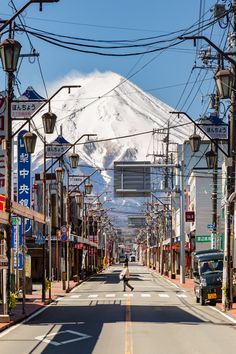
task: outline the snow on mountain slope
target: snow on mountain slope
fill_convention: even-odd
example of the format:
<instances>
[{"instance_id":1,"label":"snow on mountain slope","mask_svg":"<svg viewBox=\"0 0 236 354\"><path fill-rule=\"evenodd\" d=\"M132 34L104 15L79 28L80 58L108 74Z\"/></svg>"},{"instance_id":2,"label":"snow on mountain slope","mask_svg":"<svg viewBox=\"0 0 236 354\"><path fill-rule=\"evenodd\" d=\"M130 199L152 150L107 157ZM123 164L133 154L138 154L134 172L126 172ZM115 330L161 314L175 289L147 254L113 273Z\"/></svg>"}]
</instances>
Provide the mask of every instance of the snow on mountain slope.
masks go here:
<instances>
[{"instance_id":1,"label":"snow on mountain slope","mask_svg":"<svg viewBox=\"0 0 236 354\"><path fill-rule=\"evenodd\" d=\"M80 144L87 139L82 139L76 149L80 156L80 164L87 166L70 173L88 175L92 172L91 166L102 169L107 168L102 174L96 173L92 179L94 191L100 193L108 185L112 191L113 162L124 160L153 160L148 154L160 152L163 145L164 134L152 134L153 129L166 128L168 123L172 126L189 122L183 117L181 121L176 117L169 114L173 109L166 104L146 93L132 83L115 73L111 72L97 72L84 76L74 72L51 86L49 91L53 94L63 85L81 85L81 88L72 88L69 94L65 88L51 101L51 111L57 114L57 128L55 134L46 137L48 143L53 141L60 133L60 125L63 137L71 143L73 143L84 134L97 134L96 142L88 144ZM188 125L170 129L170 142L183 142L193 131ZM137 208L141 203L136 199L121 199L115 202L116 208L121 209L127 208L128 213L133 207ZM38 142L34 159L34 172L42 170L43 158L43 144ZM34 120L36 126L43 135L41 115L48 110L44 109ZM144 132L150 133L124 138L116 138ZM116 219L120 227L124 218L118 215ZM110 206L114 206L113 201Z\"/></svg>"},{"instance_id":2,"label":"snow on mountain slope","mask_svg":"<svg viewBox=\"0 0 236 354\"><path fill-rule=\"evenodd\" d=\"M97 134L97 140L113 138L114 140L100 142L93 145L82 145L78 146L78 151L85 162L89 164L95 165L100 168L108 167L112 167L114 160L130 159L137 160L146 160L146 154L154 152L149 149L152 138L152 134L140 135L123 139L114 139L114 138L149 131L166 127L168 120L177 122L176 117L169 114L173 109L167 105L152 96L147 94L133 84L117 74L110 72L101 73L97 72L86 76L81 76L77 73L72 74L62 80L55 83L51 89L53 93L62 85L81 85L81 88L73 88L69 95L65 89L52 100L51 110L58 115L57 127L62 124L62 133L65 138L72 143L83 134ZM170 131L172 141L179 142L187 137L190 133L188 127L180 127ZM36 118L36 125L42 128L41 118ZM52 137L46 137L50 141L56 138L56 134ZM38 145L38 152L43 147ZM162 135L159 139L164 139ZM56 132L59 133L59 127Z\"/></svg>"}]
</instances>

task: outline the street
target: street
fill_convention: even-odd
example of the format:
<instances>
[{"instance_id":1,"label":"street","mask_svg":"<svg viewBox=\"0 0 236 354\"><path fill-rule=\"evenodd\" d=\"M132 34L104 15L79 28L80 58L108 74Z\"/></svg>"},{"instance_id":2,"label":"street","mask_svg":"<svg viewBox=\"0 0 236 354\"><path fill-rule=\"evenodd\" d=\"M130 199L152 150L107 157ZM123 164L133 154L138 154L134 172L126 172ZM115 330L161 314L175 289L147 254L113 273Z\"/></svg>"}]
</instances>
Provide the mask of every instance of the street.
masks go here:
<instances>
[{"instance_id":1,"label":"street","mask_svg":"<svg viewBox=\"0 0 236 354\"><path fill-rule=\"evenodd\" d=\"M201 306L195 303L195 299L192 294L179 288L164 278L135 263L130 263L130 270L131 275L130 284L134 287L134 291L127 290L123 293L123 284L118 278L123 265L113 265L104 272L94 276L63 297L59 297L57 301L27 322L17 325L0 334L0 354L59 353L129 354L158 353L183 354L210 353L219 354L231 352L236 339L236 322L231 321L212 306Z\"/></svg>"}]
</instances>

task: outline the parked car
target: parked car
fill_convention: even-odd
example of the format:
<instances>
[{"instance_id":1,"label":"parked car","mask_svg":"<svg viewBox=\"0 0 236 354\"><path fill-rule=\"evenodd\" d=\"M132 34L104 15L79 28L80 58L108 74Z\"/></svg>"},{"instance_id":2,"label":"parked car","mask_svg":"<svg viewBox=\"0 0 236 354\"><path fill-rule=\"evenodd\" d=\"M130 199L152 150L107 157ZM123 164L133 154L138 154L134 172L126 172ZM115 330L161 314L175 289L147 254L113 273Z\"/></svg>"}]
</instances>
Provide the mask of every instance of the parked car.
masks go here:
<instances>
[{"instance_id":1,"label":"parked car","mask_svg":"<svg viewBox=\"0 0 236 354\"><path fill-rule=\"evenodd\" d=\"M130 262L135 262L136 260L136 256L134 255L130 255Z\"/></svg>"},{"instance_id":2,"label":"parked car","mask_svg":"<svg viewBox=\"0 0 236 354\"><path fill-rule=\"evenodd\" d=\"M125 262L127 258L125 255L120 255L119 258L119 263L125 263Z\"/></svg>"},{"instance_id":3,"label":"parked car","mask_svg":"<svg viewBox=\"0 0 236 354\"><path fill-rule=\"evenodd\" d=\"M204 306L207 300L214 303L222 299L222 289L223 267L223 252L219 251L211 250L207 250L209 251L197 252L195 253L193 259L193 266L194 286L194 290L196 298L196 302Z\"/></svg>"}]
</instances>

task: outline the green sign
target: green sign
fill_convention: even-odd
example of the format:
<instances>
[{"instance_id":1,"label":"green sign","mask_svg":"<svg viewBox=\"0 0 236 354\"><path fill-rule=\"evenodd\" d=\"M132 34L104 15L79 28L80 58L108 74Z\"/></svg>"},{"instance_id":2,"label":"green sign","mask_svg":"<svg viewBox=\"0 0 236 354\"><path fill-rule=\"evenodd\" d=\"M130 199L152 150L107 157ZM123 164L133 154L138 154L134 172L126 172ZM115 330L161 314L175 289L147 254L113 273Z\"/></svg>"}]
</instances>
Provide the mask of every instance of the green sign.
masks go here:
<instances>
[{"instance_id":1,"label":"green sign","mask_svg":"<svg viewBox=\"0 0 236 354\"><path fill-rule=\"evenodd\" d=\"M196 236L196 242L211 242L211 235L202 235L200 236Z\"/></svg>"}]
</instances>

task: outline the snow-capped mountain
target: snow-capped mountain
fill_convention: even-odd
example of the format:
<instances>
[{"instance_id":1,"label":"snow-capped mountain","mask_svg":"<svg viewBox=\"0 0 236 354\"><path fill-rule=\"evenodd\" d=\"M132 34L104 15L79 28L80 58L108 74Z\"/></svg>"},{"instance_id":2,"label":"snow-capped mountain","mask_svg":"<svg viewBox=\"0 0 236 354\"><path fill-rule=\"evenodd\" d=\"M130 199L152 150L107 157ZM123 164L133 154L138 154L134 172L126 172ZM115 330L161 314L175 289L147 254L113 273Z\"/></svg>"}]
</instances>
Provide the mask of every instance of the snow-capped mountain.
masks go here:
<instances>
[{"instance_id":1,"label":"snow-capped mountain","mask_svg":"<svg viewBox=\"0 0 236 354\"><path fill-rule=\"evenodd\" d=\"M102 176L98 174L93 176L95 191L101 192L106 183L112 183L113 169L113 161L129 160L152 161L152 157L147 155L161 152L164 137L163 133L153 135L152 130L166 128L169 120L170 127L184 124L176 116L170 115L171 107L143 91L134 84L113 72L97 72L84 76L74 73L53 85L50 89L52 94L64 85L80 85L80 88L64 89L51 101L51 111L57 115L57 130L52 136L47 136L47 143L52 142L61 133L66 140L73 143L84 134L98 134L90 139L94 143L82 144L87 140L83 137L75 149L80 155L82 165L88 165L87 170L80 168L76 173L88 174L92 173L91 166L102 170ZM191 127L181 126L170 129L170 142L181 142L189 135ZM42 169L43 157L43 145L39 141L34 159L34 168L35 172ZM47 109L43 109L40 114L34 120L35 126L43 135L41 116Z\"/></svg>"},{"instance_id":2,"label":"snow-capped mountain","mask_svg":"<svg viewBox=\"0 0 236 354\"><path fill-rule=\"evenodd\" d=\"M174 109L150 95L144 92L138 87L117 74L110 72L101 73L97 72L84 77L77 74L71 75L55 85L52 90L56 91L61 85L81 85L81 88L72 88L68 94L66 88L60 92L51 103L51 110L57 114L57 132L51 137L47 137L48 142L52 141L60 133L59 126L62 125L62 134L65 139L72 143L78 139L82 134L97 134L97 143L86 145L78 145L76 149L84 161L89 164L101 168L108 168L113 166L113 161L122 160L147 160L147 154L153 153L152 146L150 147L152 140L152 133L123 138L122 137L163 128L167 126L169 120L171 126L174 119L178 123L176 116L172 116L168 113ZM180 127L170 130L171 138L172 141L179 142L188 136L189 132L189 127ZM42 131L41 117L35 119L36 126ZM164 134L160 134L156 139L155 143L160 145ZM42 147L39 143L37 150L39 153Z\"/></svg>"}]
</instances>

